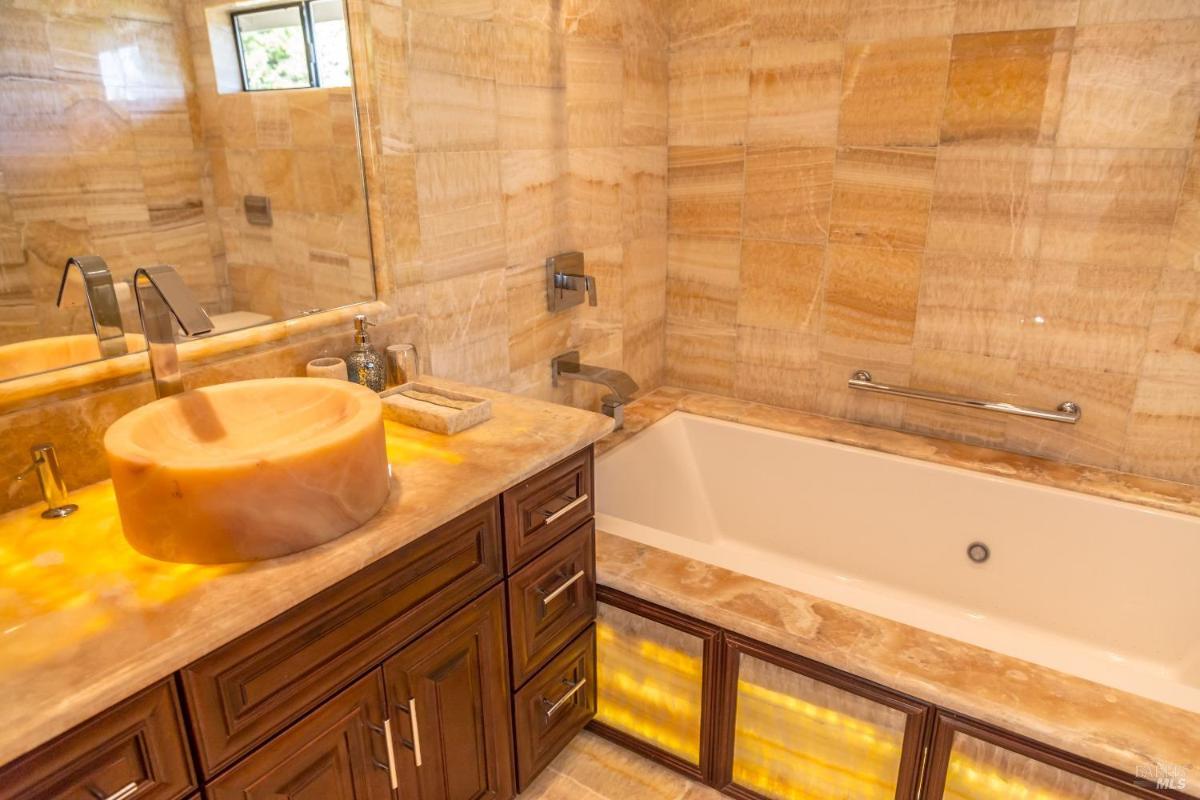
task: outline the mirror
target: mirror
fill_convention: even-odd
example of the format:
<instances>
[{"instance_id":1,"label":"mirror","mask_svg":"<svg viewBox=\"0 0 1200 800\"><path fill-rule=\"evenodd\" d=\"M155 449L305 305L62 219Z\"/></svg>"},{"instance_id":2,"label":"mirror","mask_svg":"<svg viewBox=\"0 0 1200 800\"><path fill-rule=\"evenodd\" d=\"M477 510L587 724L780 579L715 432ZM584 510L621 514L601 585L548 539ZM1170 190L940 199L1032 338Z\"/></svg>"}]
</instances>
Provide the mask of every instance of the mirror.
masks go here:
<instances>
[{"instance_id":1,"label":"mirror","mask_svg":"<svg viewBox=\"0 0 1200 800\"><path fill-rule=\"evenodd\" d=\"M374 299L375 287L345 0L248 3L223 0L114 0L102 3L0 5L0 153L0 381L144 349L131 280L138 266L173 265L214 322L213 335Z\"/></svg>"}]
</instances>

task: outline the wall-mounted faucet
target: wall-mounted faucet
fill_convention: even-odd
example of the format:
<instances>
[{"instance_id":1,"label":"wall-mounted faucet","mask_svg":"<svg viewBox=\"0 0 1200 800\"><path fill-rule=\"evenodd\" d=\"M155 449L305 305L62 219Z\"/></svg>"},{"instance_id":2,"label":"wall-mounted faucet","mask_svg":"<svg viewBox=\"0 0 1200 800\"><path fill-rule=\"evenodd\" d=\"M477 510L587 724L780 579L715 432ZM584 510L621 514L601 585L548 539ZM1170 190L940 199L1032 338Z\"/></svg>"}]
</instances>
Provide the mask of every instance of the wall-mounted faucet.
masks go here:
<instances>
[{"instance_id":1,"label":"wall-mounted faucet","mask_svg":"<svg viewBox=\"0 0 1200 800\"><path fill-rule=\"evenodd\" d=\"M598 302L596 284L593 277L584 274L584 255L580 252L568 252L549 257L546 262L548 308L552 313L584 303L585 295L590 306L596 306Z\"/></svg>"},{"instance_id":2,"label":"wall-mounted faucet","mask_svg":"<svg viewBox=\"0 0 1200 800\"><path fill-rule=\"evenodd\" d=\"M552 383L556 388L561 380L570 380L594 383L605 386L612 392L601 399L603 413L613 418L615 422L615 429L620 429L623 425L624 406L638 390L638 385L629 375L619 370L580 363L580 353L576 350L561 354L551 359Z\"/></svg>"},{"instance_id":3,"label":"wall-mounted faucet","mask_svg":"<svg viewBox=\"0 0 1200 800\"><path fill-rule=\"evenodd\" d=\"M69 493L58 462L54 446L48 442L31 446L32 463L24 470L16 476L16 480L21 481L32 472L36 472L47 509L40 516L49 519L66 517L78 510L78 506L68 502Z\"/></svg>"},{"instance_id":4,"label":"wall-mounted faucet","mask_svg":"<svg viewBox=\"0 0 1200 800\"><path fill-rule=\"evenodd\" d=\"M188 289L174 268L168 265L138 268L134 274L133 284L144 334L146 338L156 396L160 398L180 393L184 390L179 366L173 319L187 336L191 336L211 332L212 323L207 314Z\"/></svg>"},{"instance_id":5,"label":"wall-mounted faucet","mask_svg":"<svg viewBox=\"0 0 1200 800\"><path fill-rule=\"evenodd\" d=\"M74 283L69 280L72 273L72 267L77 268L82 278L83 295L87 305L98 344L101 357L106 358L128 353L118 299L110 271L105 261L97 255L71 256L63 268L56 304L60 309L66 301L69 305L76 303L78 298L68 297L68 293L75 294Z\"/></svg>"}]
</instances>

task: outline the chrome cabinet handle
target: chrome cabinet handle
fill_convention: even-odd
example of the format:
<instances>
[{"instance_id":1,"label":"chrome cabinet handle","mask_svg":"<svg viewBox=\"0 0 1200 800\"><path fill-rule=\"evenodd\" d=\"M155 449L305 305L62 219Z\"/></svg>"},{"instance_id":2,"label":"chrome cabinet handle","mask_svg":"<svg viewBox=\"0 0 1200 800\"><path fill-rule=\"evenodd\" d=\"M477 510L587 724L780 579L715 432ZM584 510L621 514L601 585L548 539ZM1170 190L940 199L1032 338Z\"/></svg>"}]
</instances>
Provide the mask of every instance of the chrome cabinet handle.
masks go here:
<instances>
[{"instance_id":1,"label":"chrome cabinet handle","mask_svg":"<svg viewBox=\"0 0 1200 800\"><path fill-rule=\"evenodd\" d=\"M89 792L102 800L125 800L135 794L138 790L138 783L135 781L127 784L111 794L104 796L100 790L93 788L89 788Z\"/></svg>"},{"instance_id":2,"label":"chrome cabinet handle","mask_svg":"<svg viewBox=\"0 0 1200 800\"><path fill-rule=\"evenodd\" d=\"M547 605L577 582L585 576L585 570L579 570L550 592L546 594L540 599L543 606Z\"/></svg>"},{"instance_id":3,"label":"chrome cabinet handle","mask_svg":"<svg viewBox=\"0 0 1200 800\"><path fill-rule=\"evenodd\" d=\"M419 768L422 764L422 758L419 727L417 709L415 698L410 698L409 707L413 739L415 762L415 766Z\"/></svg>"},{"instance_id":4,"label":"chrome cabinet handle","mask_svg":"<svg viewBox=\"0 0 1200 800\"><path fill-rule=\"evenodd\" d=\"M576 683L572 684L568 681L563 682L571 687L560 699L553 703L543 697L542 702L546 707L544 711L547 718L553 715L565 705L570 702L579 691L585 686L587 682L586 678L582 678Z\"/></svg>"},{"instance_id":5,"label":"chrome cabinet handle","mask_svg":"<svg viewBox=\"0 0 1200 800\"><path fill-rule=\"evenodd\" d=\"M550 525L570 512L581 505L587 502L589 498L587 493L583 493L562 508L557 511L546 514L545 525Z\"/></svg>"},{"instance_id":6,"label":"chrome cabinet handle","mask_svg":"<svg viewBox=\"0 0 1200 800\"><path fill-rule=\"evenodd\" d=\"M384 737L387 757L387 763L383 763L374 757L373 748L371 760L376 767L389 773L389 777L392 789L398 789L398 781L390 719L384 719L383 726L377 726L369 722L365 723L369 730Z\"/></svg>"},{"instance_id":7,"label":"chrome cabinet handle","mask_svg":"<svg viewBox=\"0 0 1200 800\"><path fill-rule=\"evenodd\" d=\"M398 778L394 750L390 718L384 720L384 728L383 726L387 755L387 768L389 775L392 790L398 790Z\"/></svg>"}]
</instances>

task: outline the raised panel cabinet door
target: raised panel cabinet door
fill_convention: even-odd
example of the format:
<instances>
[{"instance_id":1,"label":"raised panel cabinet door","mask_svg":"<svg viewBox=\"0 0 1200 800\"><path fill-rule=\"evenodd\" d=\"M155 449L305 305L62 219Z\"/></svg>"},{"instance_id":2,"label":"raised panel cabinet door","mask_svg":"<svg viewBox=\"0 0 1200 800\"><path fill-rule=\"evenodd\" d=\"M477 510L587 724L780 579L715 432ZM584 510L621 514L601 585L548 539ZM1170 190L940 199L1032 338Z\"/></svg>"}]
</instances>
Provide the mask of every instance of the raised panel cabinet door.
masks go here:
<instances>
[{"instance_id":1,"label":"raised panel cabinet door","mask_svg":"<svg viewBox=\"0 0 1200 800\"><path fill-rule=\"evenodd\" d=\"M1050 800L1130 800L1134 798L1181 798L1189 788L1186 772L1171 769L1170 765L1151 765L1147 775L1130 776L983 724L942 712L937 716L930 757L929 775L924 796L929 800L1008 800L1012 798L1046 798Z\"/></svg>"},{"instance_id":2,"label":"raised panel cabinet door","mask_svg":"<svg viewBox=\"0 0 1200 800\"><path fill-rule=\"evenodd\" d=\"M503 586L497 586L384 663L384 670L401 796L405 800L505 800L513 796L512 734Z\"/></svg>"},{"instance_id":3,"label":"raised panel cabinet door","mask_svg":"<svg viewBox=\"0 0 1200 800\"><path fill-rule=\"evenodd\" d=\"M393 796L385 723L385 698L382 674L375 669L339 693L209 784L206 790L207 800L390 800Z\"/></svg>"}]
</instances>

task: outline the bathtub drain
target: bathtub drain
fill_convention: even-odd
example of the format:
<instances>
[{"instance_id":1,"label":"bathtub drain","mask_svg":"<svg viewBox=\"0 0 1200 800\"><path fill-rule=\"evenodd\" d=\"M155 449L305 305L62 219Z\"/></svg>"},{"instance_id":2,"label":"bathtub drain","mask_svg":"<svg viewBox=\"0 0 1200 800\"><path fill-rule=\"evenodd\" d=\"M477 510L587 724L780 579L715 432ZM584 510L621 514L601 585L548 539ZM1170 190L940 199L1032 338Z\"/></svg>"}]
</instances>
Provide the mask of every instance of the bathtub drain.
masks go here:
<instances>
[{"instance_id":1,"label":"bathtub drain","mask_svg":"<svg viewBox=\"0 0 1200 800\"><path fill-rule=\"evenodd\" d=\"M981 564L987 561L990 557L990 548L985 544L981 542L974 542L967 547L967 554L970 560L977 564Z\"/></svg>"}]
</instances>

